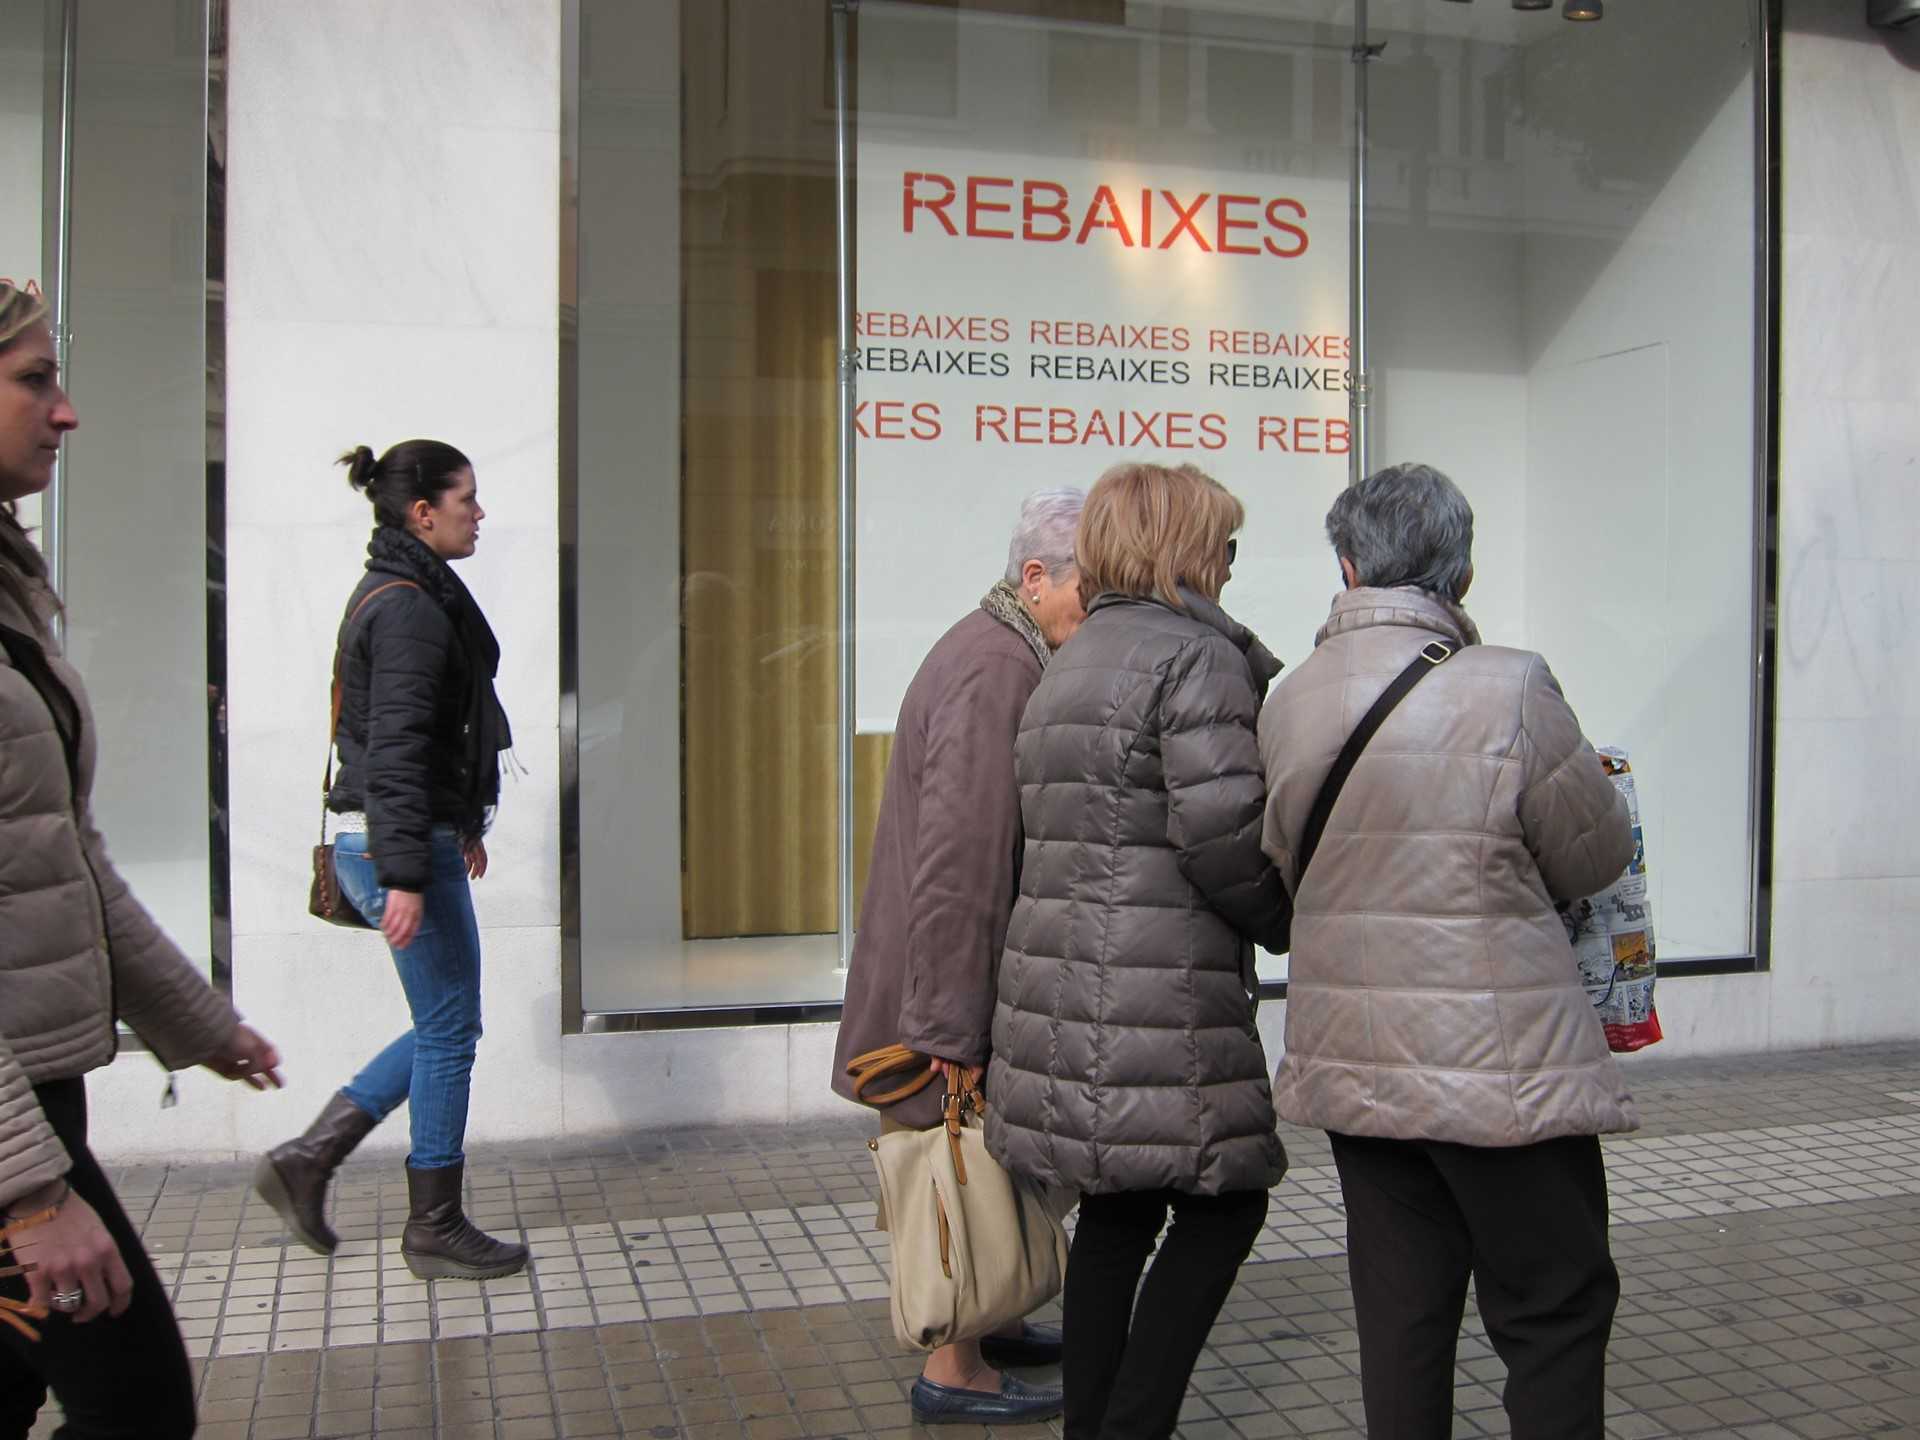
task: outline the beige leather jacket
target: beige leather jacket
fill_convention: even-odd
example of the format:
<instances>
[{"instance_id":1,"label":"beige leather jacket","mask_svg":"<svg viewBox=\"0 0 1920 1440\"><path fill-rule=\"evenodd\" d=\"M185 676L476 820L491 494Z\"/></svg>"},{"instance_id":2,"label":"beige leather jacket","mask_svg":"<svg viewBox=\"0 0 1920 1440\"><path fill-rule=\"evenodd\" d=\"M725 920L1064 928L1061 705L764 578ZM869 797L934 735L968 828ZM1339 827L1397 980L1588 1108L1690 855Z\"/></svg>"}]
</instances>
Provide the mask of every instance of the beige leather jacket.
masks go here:
<instances>
[{"instance_id":1,"label":"beige leather jacket","mask_svg":"<svg viewBox=\"0 0 1920 1440\"><path fill-rule=\"evenodd\" d=\"M32 1094L34 1083L79 1076L112 1060L116 1049L115 1010L171 1069L211 1058L230 1038L239 1017L150 918L117 874L90 817L89 797L95 766L95 737L82 680L59 654L39 615L28 615L5 585L0 585L0 623L39 642L54 678L72 703L70 731L78 731L73 773L63 739L39 687L0 651L0 1206L67 1173L71 1163Z\"/></svg>"},{"instance_id":2,"label":"beige leather jacket","mask_svg":"<svg viewBox=\"0 0 1920 1440\"><path fill-rule=\"evenodd\" d=\"M1498 1147L1637 1128L1636 1111L1580 981L1555 903L1591 894L1616 879L1635 851L1628 814L1541 656L1482 644L1465 613L1426 591L1361 589L1341 593L1310 657L1275 689L1260 718L1259 741L1269 788L1262 842L1295 899L1284 1054L1274 1082L1275 1109L1291 1122L1346 1134ZM1310 808L1345 739L1394 677L1434 638L1469 647L1421 680L1377 732L1349 778L1303 884L1295 859Z\"/></svg>"}]
</instances>

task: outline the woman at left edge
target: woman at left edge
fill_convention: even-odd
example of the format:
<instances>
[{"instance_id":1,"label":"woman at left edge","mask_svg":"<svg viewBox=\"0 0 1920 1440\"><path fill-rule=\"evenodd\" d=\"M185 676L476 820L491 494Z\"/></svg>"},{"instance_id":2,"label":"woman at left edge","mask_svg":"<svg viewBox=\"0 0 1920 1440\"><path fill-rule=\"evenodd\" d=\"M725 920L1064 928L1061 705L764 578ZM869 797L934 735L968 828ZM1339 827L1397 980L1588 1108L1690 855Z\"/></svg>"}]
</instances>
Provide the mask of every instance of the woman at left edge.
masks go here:
<instances>
[{"instance_id":1,"label":"woman at left edge","mask_svg":"<svg viewBox=\"0 0 1920 1440\"><path fill-rule=\"evenodd\" d=\"M79 422L61 383L45 306L37 291L0 280L0 1206L20 1275L0 1281L0 1297L44 1311L37 1337L0 1325L0 1440L25 1440L50 1389L66 1413L61 1434L76 1440L127 1435L182 1440L196 1431L193 1376L167 1293L106 1176L88 1148L85 1074L110 1062L117 1048L116 1022L125 1022L170 1069L199 1064L258 1089L279 1084L277 1051L238 1017L132 895L108 856L90 809L97 741L84 682L63 654L53 624L61 609L41 557L14 515L14 502L48 488L60 445Z\"/></svg>"}]
</instances>

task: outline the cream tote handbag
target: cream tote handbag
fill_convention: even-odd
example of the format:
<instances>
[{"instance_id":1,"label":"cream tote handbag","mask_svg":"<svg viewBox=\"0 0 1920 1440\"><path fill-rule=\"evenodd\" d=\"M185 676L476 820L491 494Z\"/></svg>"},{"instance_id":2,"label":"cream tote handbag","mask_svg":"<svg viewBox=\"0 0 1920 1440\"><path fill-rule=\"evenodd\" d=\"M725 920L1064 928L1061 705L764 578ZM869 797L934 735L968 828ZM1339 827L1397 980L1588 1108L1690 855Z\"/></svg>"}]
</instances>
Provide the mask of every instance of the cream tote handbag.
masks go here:
<instances>
[{"instance_id":1,"label":"cream tote handbag","mask_svg":"<svg viewBox=\"0 0 1920 1440\"><path fill-rule=\"evenodd\" d=\"M1062 1219L1075 1197L1051 1192L1004 1171L987 1152L982 1126L987 1102L970 1078L958 1094L946 1094L944 1124L928 1131L892 1130L868 1142L876 1160L882 1208L891 1241L891 1309L895 1333L903 1343L928 1351L956 1341L984 1336L1029 1314L1061 1291L1069 1251ZM895 1047L858 1057L848 1069L857 1076L887 1065Z\"/></svg>"}]
</instances>

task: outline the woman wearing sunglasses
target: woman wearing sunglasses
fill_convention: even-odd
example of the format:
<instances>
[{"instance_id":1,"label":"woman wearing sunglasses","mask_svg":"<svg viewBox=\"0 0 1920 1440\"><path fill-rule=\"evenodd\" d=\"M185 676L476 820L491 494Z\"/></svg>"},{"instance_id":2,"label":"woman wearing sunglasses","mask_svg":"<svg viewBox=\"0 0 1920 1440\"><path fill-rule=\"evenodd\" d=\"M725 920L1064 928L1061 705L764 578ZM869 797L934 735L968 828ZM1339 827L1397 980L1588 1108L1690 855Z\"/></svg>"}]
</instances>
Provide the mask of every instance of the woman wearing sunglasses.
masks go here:
<instances>
[{"instance_id":1,"label":"woman wearing sunglasses","mask_svg":"<svg viewBox=\"0 0 1920 1440\"><path fill-rule=\"evenodd\" d=\"M1254 1015L1254 945L1285 949L1290 911L1278 877L1259 849L1264 786L1254 730L1260 702L1279 662L1219 604L1244 512L1240 502L1198 468L1127 463L1106 472L1089 493L1074 546L1089 616L1047 669L1024 712L1014 753L1025 839L1019 889L1000 966L989 1077L988 1146L1006 1168L1083 1195L1063 1297L1065 1434L1069 1439L1171 1435L1192 1369L1286 1168ZM1141 1274L1170 1211L1174 1219L1141 1286Z\"/></svg>"}]
</instances>

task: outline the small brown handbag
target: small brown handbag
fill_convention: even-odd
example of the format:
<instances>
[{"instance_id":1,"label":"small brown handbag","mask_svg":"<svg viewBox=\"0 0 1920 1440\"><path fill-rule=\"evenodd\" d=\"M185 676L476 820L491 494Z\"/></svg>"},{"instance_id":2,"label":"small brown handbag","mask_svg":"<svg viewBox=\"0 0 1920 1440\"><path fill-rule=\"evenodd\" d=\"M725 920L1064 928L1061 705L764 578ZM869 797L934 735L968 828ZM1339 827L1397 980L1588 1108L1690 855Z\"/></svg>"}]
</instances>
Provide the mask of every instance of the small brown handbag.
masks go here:
<instances>
[{"instance_id":1,"label":"small brown handbag","mask_svg":"<svg viewBox=\"0 0 1920 1440\"><path fill-rule=\"evenodd\" d=\"M312 850L312 874L308 910L316 918L342 927L368 929L373 927L341 889L338 878L334 845L328 840L327 829L333 774L334 752L343 700L337 649L335 657L331 691L331 712L326 769L323 784L320 841ZM421 588L412 581L395 580L372 589L360 602L349 617L349 628L375 596L394 588Z\"/></svg>"}]
</instances>

